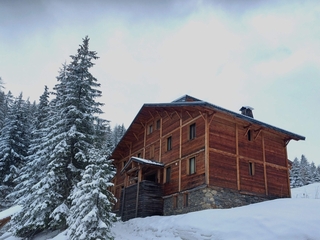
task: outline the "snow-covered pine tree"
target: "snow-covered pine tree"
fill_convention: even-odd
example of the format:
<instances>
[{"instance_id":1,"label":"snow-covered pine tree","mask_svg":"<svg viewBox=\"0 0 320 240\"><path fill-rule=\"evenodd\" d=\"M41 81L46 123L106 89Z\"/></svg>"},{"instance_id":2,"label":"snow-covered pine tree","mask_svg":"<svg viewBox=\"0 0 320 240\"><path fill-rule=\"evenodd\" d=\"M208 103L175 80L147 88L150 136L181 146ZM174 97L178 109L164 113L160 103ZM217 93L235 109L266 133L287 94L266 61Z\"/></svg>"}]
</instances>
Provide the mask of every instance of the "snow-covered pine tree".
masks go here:
<instances>
[{"instance_id":1,"label":"snow-covered pine tree","mask_svg":"<svg viewBox=\"0 0 320 240\"><path fill-rule=\"evenodd\" d=\"M57 106L59 101L63 101L64 89L63 83L66 81L67 75L66 64L60 70L57 79L61 84L56 85L56 98L49 102L49 93L47 87L40 99L35 128L33 134L34 137L29 150L29 162L28 167L20 178L23 178L24 180L17 190L21 197L15 202L23 206L21 211L12 217L12 227L11 231L16 235L22 237L30 237L37 233L49 228L62 228L66 227L66 223L65 219L58 220L55 215L56 222L53 227L50 223L52 219L50 216L54 213L66 217L67 211L61 214L61 210L67 210L63 207L67 197L62 195L63 184L67 185L66 170L67 166L63 166L63 159L58 157L59 143L64 135L64 128L60 126L63 124L62 117ZM26 179L30 173L34 178ZM62 163L56 164L60 160ZM23 190L24 186L27 189Z\"/></svg>"},{"instance_id":2,"label":"snow-covered pine tree","mask_svg":"<svg viewBox=\"0 0 320 240\"><path fill-rule=\"evenodd\" d=\"M293 162L292 167L290 171L290 184L292 188L303 186L303 183L300 172L300 163L298 159L299 158L295 158Z\"/></svg>"},{"instance_id":3,"label":"snow-covered pine tree","mask_svg":"<svg viewBox=\"0 0 320 240\"><path fill-rule=\"evenodd\" d=\"M315 182L320 182L320 165L318 165L316 171Z\"/></svg>"},{"instance_id":4,"label":"snow-covered pine tree","mask_svg":"<svg viewBox=\"0 0 320 240\"><path fill-rule=\"evenodd\" d=\"M32 109L29 118L32 123L32 127L30 127L30 143L28 151L27 162L25 166L21 169L19 177L15 180L16 186L12 192L9 197L15 200L15 204L30 206L32 203L28 202L29 196L32 191L31 188L43 178L45 173L46 165L46 155L40 149L44 147L42 143L47 134L47 129L45 124L46 120L49 116L49 94L47 86L45 87L44 93L40 96L40 100L38 105L33 104L31 108Z\"/></svg>"},{"instance_id":5,"label":"snow-covered pine tree","mask_svg":"<svg viewBox=\"0 0 320 240\"><path fill-rule=\"evenodd\" d=\"M304 155L301 156L300 165L300 173L303 184L303 185L307 185L311 183L312 183L312 178L310 168L310 164L307 159Z\"/></svg>"},{"instance_id":6,"label":"snow-covered pine tree","mask_svg":"<svg viewBox=\"0 0 320 240\"><path fill-rule=\"evenodd\" d=\"M24 165L26 161L27 152L28 146L28 130L27 128L28 124L26 110L25 106L25 102L22 98L22 93L15 99L12 105L9 110L7 115L4 121L4 125L1 132L0 141L0 190L1 194L0 198L0 205L12 203L7 203L6 196L11 193L15 185L14 180L19 174L20 170Z\"/></svg>"},{"instance_id":7,"label":"snow-covered pine tree","mask_svg":"<svg viewBox=\"0 0 320 240\"><path fill-rule=\"evenodd\" d=\"M32 193L30 197L31 207L24 207L20 213L13 218L19 221L19 216L22 217L20 223L16 224L15 233L24 237L36 232L46 229L64 229L66 226L66 219L69 213L70 202L76 200L69 195L81 180L82 174L86 167L92 163L91 150L102 144L105 139L104 129L96 126L103 121L97 116L103 112L100 108L103 105L95 100L101 96L101 92L97 89L100 85L89 71L94 65L92 61L98 58L95 51L89 51L89 38L85 37L82 44L79 48L76 55L71 56L72 60L70 64L64 66L57 78L58 82L54 88L56 97L50 102L51 110L50 117L46 126L48 126L46 138L42 140L43 146L37 152L42 152L45 156L46 165L45 176L37 183L32 188Z\"/></svg>"},{"instance_id":8,"label":"snow-covered pine tree","mask_svg":"<svg viewBox=\"0 0 320 240\"><path fill-rule=\"evenodd\" d=\"M309 169L310 169L311 183L312 183L316 182L317 172L317 167L316 167L314 162L311 162Z\"/></svg>"},{"instance_id":9,"label":"snow-covered pine tree","mask_svg":"<svg viewBox=\"0 0 320 240\"><path fill-rule=\"evenodd\" d=\"M120 125L116 124L113 130L113 144L114 148L115 148L123 136L125 134L126 130L124 126L124 124Z\"/></svg>"},{"instance_id":10,"label":"snow-covered pine tree","mask_svg":"<svg viewBox=\"0 0 320 240\"><path fill-rule=\"evenodd\" d=\"M11 92L10 91L6 94L4 94L4 100L0 102L1 113L0 118L0 129L2 129L4 124L4 121L12 104L14 100L14 98Z\"/></svg>"},{"instance_id":11,"label":"snow-covered pine tree","mask_svg":"<svg viewBox=\"0 0 320 240\"><path fill-rule=\"evenodd\" d=\"M107 160L107 157L97 149L95 150L90 151L90 156L89 165L86 166L85 170L82 174L82 179L73 190L70 196L72 200L72 205L70 209L70 213L68 219L68 224L69 226L67 234L69 239L74 240L80 240L113 239L110 230L112 224L116 219L115 214L112 213L112 207L116 200L108 188L112 186L111 180L115 173L115 171L112 166L111 160Z\"/></svg>"}]
</instances>

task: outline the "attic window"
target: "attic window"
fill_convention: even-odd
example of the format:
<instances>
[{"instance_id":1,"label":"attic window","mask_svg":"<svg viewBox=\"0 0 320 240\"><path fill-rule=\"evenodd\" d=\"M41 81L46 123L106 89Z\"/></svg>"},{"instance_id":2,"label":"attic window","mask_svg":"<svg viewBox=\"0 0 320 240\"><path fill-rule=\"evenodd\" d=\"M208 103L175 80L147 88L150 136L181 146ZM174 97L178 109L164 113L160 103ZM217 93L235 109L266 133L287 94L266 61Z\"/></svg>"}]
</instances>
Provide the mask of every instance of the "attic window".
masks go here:
<instances>
[{"instance_id":1,"label":"attic window","mask_svg":"<svg viewBox=\"0 0 320 240\"><path fill-rule=\"evenodd\" d=\"M253 162L249 162L249 174L250 176L254 176L255 174L255 170L254 163Z\"/></svg>"}]
</instances>

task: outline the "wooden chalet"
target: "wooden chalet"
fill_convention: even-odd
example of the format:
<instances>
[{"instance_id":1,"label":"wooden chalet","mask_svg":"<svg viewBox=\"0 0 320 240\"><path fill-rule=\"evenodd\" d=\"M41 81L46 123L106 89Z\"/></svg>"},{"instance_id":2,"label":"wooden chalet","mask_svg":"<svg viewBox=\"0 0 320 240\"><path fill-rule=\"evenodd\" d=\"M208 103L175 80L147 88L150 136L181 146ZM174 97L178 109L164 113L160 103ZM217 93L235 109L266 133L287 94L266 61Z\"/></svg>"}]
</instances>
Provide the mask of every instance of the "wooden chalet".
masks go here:
<instances>
[{"instance_id":1,"label":"wooden chalet","mask_svg":"<svg viewBox=\"0 0 320 240\"><path fill-rule=\"evenodd\" d=\"M112 190L117 200L114 210L125 220L153 215L169 215L211 208L226 208L239 206L275 198L290 197L290 190L288 160L286 147L290 140L306 140L303 136L267 124L253 118L252 107L242 107L239 114L209 103L187 95L169 103L162 103L144 104L136 116L111 156L117 169Z\"/></svg>"}]
</instances>

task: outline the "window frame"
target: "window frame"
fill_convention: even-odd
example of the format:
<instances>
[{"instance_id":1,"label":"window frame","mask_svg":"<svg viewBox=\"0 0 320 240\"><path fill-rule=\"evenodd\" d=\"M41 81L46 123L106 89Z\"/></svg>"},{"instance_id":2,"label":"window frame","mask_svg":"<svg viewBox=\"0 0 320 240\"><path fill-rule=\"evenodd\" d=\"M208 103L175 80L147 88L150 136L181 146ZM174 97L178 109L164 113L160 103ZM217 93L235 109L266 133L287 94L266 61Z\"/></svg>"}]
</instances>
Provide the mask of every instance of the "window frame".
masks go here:
<instances>
[{"instance_id":1,"label":"window frame","mask_svg":"<svg viewBox=\"0 0 320 240\"><path fill-rule=\"evenodd\" d=\"M153 131L153 124L150 124L148 127L148 134L151 134Z\"/></svg>"},{"instance_id":2,"label":"window frame","mask_svg":"<svg viewBox=\"0 0 320 240\"><path fill-rule=\"evenodd\" d=\"M193 123L189 125L189 140L192 140L196 138L196 123Z\"/></svg>"},{"instance_id":3,"label":"window frame","mask_svg":"<svg viewBox=\"0 0 320 240\"><path fill-rule=\"evenodd\" d=\"M172 149L172 136L169 136L167 139L167 151L173 150Z\"/></svg>"},{"instance_id":4,"label":"window frame","mask_svg":"<svg viewBox=\"0 0 320 240\"><path fill-rule=\"evenodd\" d=\"M171 166L169 166L165 168L165 172L166 170L165 175L166 173L165 179L165 183L170 183L171 179Z\"/></svg>"},{"instance_id":5,"label":"window frame","mask_svg":"<svg viewBox=\"0 0 320 240\"><path fill-rule=\"evenodd\" d=\"M249 172L249 176L254 176L255 174L255 166L254 162L248 162Z\"/></svg>"},{"instance_id":6,"label":"window frame","mask_svg":"<svg viewBox=\"0 0 320 240\"><path fill-rule=\"evenodd\" d=\"M188 174L191 175L196 173L196 159L195 157L191 157L190 159L189 157L188 168Z\"/></svg>"}]
</instances>

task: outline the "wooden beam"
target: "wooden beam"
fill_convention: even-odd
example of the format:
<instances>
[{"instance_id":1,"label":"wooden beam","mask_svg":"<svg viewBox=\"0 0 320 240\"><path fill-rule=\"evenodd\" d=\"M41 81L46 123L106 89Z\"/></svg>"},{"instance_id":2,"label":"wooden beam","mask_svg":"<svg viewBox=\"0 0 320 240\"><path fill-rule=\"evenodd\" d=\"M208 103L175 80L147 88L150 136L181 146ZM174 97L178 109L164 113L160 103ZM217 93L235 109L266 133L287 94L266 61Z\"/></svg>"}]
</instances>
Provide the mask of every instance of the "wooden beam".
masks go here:
<instances>
[{"instance_id":1,"label":"wooden beam","mask_svg":"<svg viewBox=\"0 0 320 240\"><path fill-rule=\"evenodd\" d=\"M262 145L263 159L264 175L265 191L265 193L268 197L268 189L267 178L266 163L265 145L264 139L264 135L262 132Z\"/></svg>"},{"instance_id":2,"label":"wooden beam","mask_svg":"<svg viewBox=\"0 0 320 240\"><path fill-rule=\"evenodd\" d=\"M180 193L181 189L181 165L182 149L182 118L180 118L179 125L179 136L180 134L179 141L179 160L180 158L179 163L179 181L178 185L179 183L178 190Z\"/></svg>"},{"instance_id":3,"label":"wooden beam","mask_svg":"<svg viewBox=\"0 0 320 240\"><path fill-rule=\"evenodd\" d=\"M241 189L240 180L240 176L239 161L239 139L238 134L239 136L238 131L238 125L236 122L235 126L236 124L236 166L237 170L236 168L237 174L237 187L240 192Z\"/></svg>"},{"instance_id":4,"label":"wooden beam","mask_svg":"<svg viewBox=\"0 0 320 240\"><path fill-rule=\"evenodd\" d=\"M152 118L153 120L154 118L153 114L149 111L148 111Z\"/></svg>"},{"instance_id":5,"label":"wooden beam","mask_svg":"<svg viewBox=\"0 0 320 240\"><path fill-rule=\"evenodd\" d=\"M146 146L146 141L147 131L147 127L144 127L144 138L143 142L144 140L143 145L143 158L145 158Z\"/></svg>"},{"instance_id":6,"label":"wooden beam","mask_svg":"<svg viewBox=\"0 0 320 240\"><path fill-rule=\"evenodd\" d=\"M213 113L209 115L211 118L208 124L210 126L215 116L216 112L214 111Z\"/></svg>"},{"instance_id":7,"label":"wooden beam","mask_svg":"<svg viewBox=\"0 0 320 240\"><path fill-rule=\"evenodd\" d=\"M162 162L162 129L163 131L162 126L162 118L160 118L160 127L159 132L160 130L159 137L159 162Z\"/></svg>"},{"instance_id":8,"label":"wooden beam","mask_svg":"<svg viewBox=\"0 0 320 240\"><path fill-rule=\"evenodd\" d=\"M135 133L133 133L134 136L138 141L139 139Z\"/></svg>"},{"instance_id":9,"label":"wooden beam","mask_svg":"<svg viewBox=\"0 0 320 240\"><path fill-rule=\"evenodd\" d=\"M136 217L138 216L138 212L139 198L139 187L140 183L138 180L137 186L136 201L135 218Z\"/></svg>"},{"instance_id":10,"label":"wooden beam","mask_svg":"<svg viewBox=\"0 0 320 240\"><path fill-rule=\"evenodd\" d=\"M192 118L194 117L188 112L190 111L186 111L188 115Z\"/></svg>"},{"instance_id":11,"label":"wooden beam","mask_svg":"<svg viewBox=\"0 0 320 240\"><path fill-rule=\"evenodd\" d=\"M209 157L210 159L209 150L209 143L210 139L209 134L209 129L208 116L206 113L205 118L205 151L205 182L208 186L210 183L210 173L209 168L210 170L210 166Z\"/></svg>"},{"instance_id":12,"label":"wooden beam","mask_svg":"<svg viewBox=\"0 0 320 240\"><path fill-rule=\"evenodd\" d=\"M260 134L262 130L262 128L258 128L260 129L254 130L254 132L258 132L254 138L255 141Z\"/></svg>"},{"instance_id":13,"label":"wooden beam","mask_svg":"<svg viewBox=\"0 0 320 240\"><path fill-rule=\"evenodd\" d=\"M287 180L288 188L289 196L291 199L291 194L290 181L290 177L289 179L290 174L289 169L288 162L287 149L285 145L284 149L285 147L284 151L285 149L285 154L287 169Z\"/></svg>"},{"instance_id":14,"label":"wooden beam","mask_svg":"<svg viewBox=\"0 0 320 240\"><path fill-rule=\"evenodd\" d=\"M286 138L288 139L284 139L284 147L286 148L289 143L292 139L290 138Z\"/></svg>"},{"instance_id":15,"label":"wooden beam","mask_svg":"<svg viewBox=\"0 0 320 240\"><path fill-rule=\"evenodd\" d=\"M246 132L245 132L244 136L246 136L250 130L251 124L250 125L243 128L247 128Z\"/></svg>"}]
</instances>

